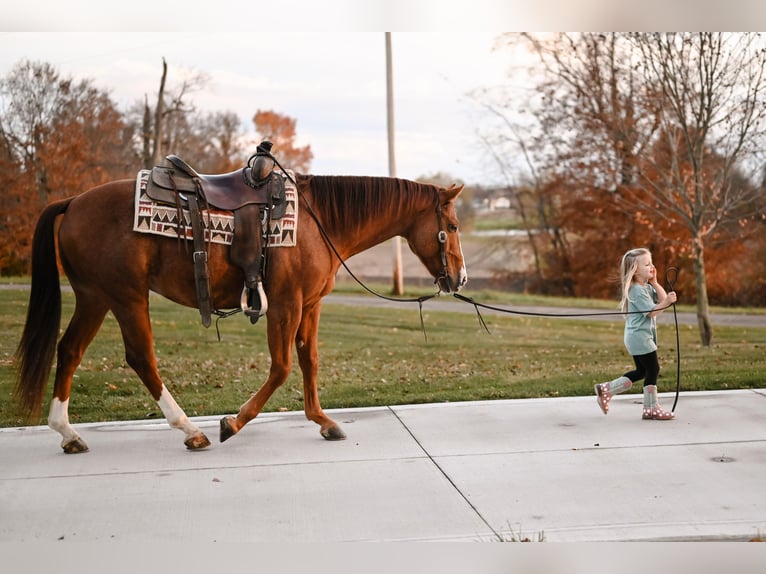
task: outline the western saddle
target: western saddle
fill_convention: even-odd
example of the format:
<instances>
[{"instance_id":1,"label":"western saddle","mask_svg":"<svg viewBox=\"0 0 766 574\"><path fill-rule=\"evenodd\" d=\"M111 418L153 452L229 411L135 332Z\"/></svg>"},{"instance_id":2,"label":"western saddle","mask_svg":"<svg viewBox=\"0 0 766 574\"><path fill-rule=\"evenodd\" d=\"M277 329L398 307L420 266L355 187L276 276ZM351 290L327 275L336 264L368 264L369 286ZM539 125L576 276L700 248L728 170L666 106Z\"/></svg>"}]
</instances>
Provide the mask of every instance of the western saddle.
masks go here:
<instances>
[{"instance_id":1,"label":"western saddle","mask_svg":"<svg viewBox=\"0 0 766 574\"><path fill-rule=\"evenodd\" d=\"M206 219L204 213L212 208L232 212L234 219L234 234L230 251L230 260L244 271L245 278L241 301L241 308L253 324L269 309L263 285L268 242L266 238L263 223L283 217L286 207L284 177L274 171L276 161L271 153L272 142L262 141L243 169L216 175L200 174L178 156L169 155L165 158L170 165L153 167L145 193L156 202L176 206L179 214L179 238L186 223L182 210L188 210L191 222L193 245L193 263L197 300L202 322L205 327L210 327L212 308L208 255L205 242Z\"/></svg>"}]
</instances>

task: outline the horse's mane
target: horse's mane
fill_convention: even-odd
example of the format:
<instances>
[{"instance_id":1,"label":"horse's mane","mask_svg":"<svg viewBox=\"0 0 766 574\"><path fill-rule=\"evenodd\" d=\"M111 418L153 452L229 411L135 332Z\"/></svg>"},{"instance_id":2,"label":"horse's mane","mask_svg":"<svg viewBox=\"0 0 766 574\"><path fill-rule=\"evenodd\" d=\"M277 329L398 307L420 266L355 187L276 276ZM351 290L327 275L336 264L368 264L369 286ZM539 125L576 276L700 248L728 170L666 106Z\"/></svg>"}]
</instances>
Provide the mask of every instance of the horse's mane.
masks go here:
<instances>
[{"instance_id":1,"label":"horse's mane","mask_svg":"<svg viewBox=\"0 0 766 574\"><path fill-rule=\"evenodd\" d=\"M436 186L398 178L361 176L323 176L311 175L306 177L313 197L312 207L323 222L329 227L336 229L351 229L363 225L371 216L378 217L396 216L410 214L415 210L430 206L435 206Z\"/></svg>"}]
</instances>

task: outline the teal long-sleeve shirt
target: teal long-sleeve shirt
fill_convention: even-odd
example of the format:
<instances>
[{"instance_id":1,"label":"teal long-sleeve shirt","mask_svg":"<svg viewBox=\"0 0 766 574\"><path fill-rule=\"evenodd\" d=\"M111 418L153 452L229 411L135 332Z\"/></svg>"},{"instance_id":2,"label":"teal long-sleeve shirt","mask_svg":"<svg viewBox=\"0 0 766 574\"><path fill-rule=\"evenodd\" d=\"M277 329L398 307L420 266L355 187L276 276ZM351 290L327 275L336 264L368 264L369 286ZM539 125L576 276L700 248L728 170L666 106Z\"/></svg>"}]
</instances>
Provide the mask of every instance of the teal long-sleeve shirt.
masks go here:
<instances>
[{"instance_id":1,"label":"teal long-sleeve shirt","mask_svg":"<svg viewBox=\"0 0 766 574\"><path fill-rule=\"evenodd\" d=\"M634 356L647 354L657 350L657 339L656 318L647 316L658 301L657 291L650 284L642 285L634 282L629 289L628 314L626 320L624 334L624 343L629 353ZM636 311L646 311L640 314Z\"/></svg>"}]
</instances>

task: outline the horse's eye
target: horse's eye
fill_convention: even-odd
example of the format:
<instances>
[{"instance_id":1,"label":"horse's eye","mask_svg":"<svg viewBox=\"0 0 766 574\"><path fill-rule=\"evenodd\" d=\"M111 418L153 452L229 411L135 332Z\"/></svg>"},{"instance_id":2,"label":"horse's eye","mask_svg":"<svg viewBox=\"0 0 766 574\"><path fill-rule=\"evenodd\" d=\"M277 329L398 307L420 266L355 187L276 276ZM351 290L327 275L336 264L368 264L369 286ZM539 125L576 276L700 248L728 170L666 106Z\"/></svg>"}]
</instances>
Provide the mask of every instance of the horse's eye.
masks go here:
<instances>
[{"instance_id":1,"label":"horse's eye","mask_svg":"<svg viewBox=\"0 0 766 574\"><path fill-rule=\"evenodd\" d=\"M458 229L457 225L453 224L448 224L448 231L452 232L456 232Z\"/></svg>"}]
</instances>

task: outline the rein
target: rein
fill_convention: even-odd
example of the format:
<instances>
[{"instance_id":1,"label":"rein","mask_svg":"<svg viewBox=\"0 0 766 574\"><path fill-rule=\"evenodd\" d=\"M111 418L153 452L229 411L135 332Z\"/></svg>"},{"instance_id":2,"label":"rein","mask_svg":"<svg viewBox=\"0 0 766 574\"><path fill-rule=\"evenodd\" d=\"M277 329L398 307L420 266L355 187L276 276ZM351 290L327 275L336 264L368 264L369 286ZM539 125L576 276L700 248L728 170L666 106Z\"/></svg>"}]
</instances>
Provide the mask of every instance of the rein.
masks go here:
<instances>
[{"instance_id":1,"label":"rein","mask_svg":"<svg viewBox=\"0 0 766 574\"><path fill-rule=\"evenodd\" d=\"M440 292L414 298L401 298L388 296L378 292L368 286L354 274L338 251L327 231L319 219L311 203L295 181L272 154L265 152L285 174L288 179L295 185L297 192L303 200L310 215L317 225L321 234L332 251L348 274L364 289L369 293L382 299L393 302L418 303L421 326L426 341L428 340L423 315L423 303L438 296ZM439 227L437 238L440 244L442 262L443 266L442 275L451 285L447 271L446 248L446 233L443 229L437 194L436 208Z\"/></svg>"},{"instance_id":2,"label":"rein","mask_svg":"<svg viewBox=\"0 0 766 574\"><path fill-rule=\"evenodd\" d=\"M354 274L340 254L331 239L327 231L319 220L310 203L303 193L296 184L297 191L302 197L312 218L316 223L324 239L348 274L364 289L371 294L385 300L395 302L417 302L419 307L419 313L421 326L426 342L428 339L423 316L423 303L439 295L439 293L412 298L401 298L388 296L378 292L368 286ZM445 249L444 245L441 241L441 234L439 237L443 257L446 261ZM445 276L446 274L446 263L445 265ZM440 230L440 234L445 233Z\"/></svg>"}]
</instances>

